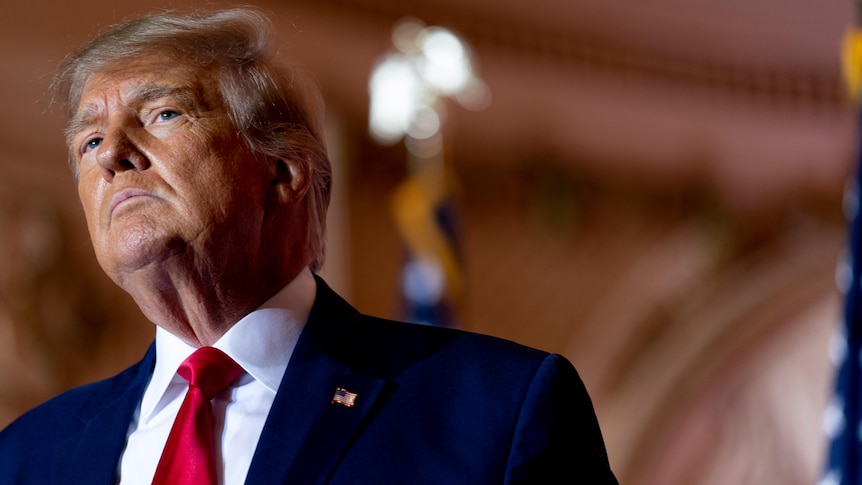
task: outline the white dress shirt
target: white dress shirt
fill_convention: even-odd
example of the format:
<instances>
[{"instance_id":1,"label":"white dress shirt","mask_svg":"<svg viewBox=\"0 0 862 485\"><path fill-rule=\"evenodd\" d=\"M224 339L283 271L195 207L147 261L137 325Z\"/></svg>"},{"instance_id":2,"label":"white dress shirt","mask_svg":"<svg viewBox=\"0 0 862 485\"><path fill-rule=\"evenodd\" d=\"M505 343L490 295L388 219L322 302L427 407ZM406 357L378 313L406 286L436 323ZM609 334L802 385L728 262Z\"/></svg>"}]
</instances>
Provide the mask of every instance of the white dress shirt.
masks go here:
<instances>
[{"instance_id":1,"label":"white dress shirt","mask_svg":"<svg viewBox=\"0 0 862 485\"><path fill-rule=\"evenodd\" d=\"M213 345L234 359L245 371L231 387L212 400L215 419L215 442L220 484L243 484L266 419L300 333L306 321L316 294L316 284L310 271L307 267L291 282L257 309L240 320ZM119 483L123 485L151 484L163 448L188 388L187 382L176 372L180 364L197 349L157 326L155 368L131 423L127 443L119 464Z\"/></svg>"}]
</instances>

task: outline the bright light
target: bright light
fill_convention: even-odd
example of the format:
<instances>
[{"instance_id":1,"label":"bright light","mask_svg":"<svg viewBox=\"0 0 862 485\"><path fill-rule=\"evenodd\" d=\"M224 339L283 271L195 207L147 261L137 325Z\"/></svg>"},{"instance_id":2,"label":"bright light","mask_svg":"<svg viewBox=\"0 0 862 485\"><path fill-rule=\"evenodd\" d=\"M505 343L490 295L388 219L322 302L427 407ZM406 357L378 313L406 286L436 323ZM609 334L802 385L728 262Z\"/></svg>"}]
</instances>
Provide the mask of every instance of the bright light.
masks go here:
<instances>
[{"instance_id":1,"label":"bright light","mask_svg":"<svg viewBox=\"0 0 862 485\"><path fill-rule=\"evenodd\" d=\"M459 39L448 30L438 27L431 27L424 30L420 42L424 58L420 65L421 72L425 80L444 95L452 95L462 90L468 83L472 77L472 69L465 48Z\"/></svg>"},{"instance_id":2,"label":"bright light","mask_svg":"<svg viewBox=\"0 0 862 485\"><path fill-rule=\"evenodd\" d=\"M371 132L381 143L393 143L398 141L408 129L412 121L415 107L422 93L421 81L407 59L402 56L391 55L376 67L370 81L371 98L369 118Z\"/></svg>"},{"instance_id":3,"label":"bright light","mask_svg":"<svg viewBox=\"0 0 862 485\"><path fill-rule=\"evenodd\" d=\"M475 76L468 49L454 33L441 27L425 27L419 20L407 18L397 23L393 30L393 43L398 51L388 55L374 68L369 84L370 100L369 124L372 135L381 143L395 143L405 135L417 139L429 139L440 131L443 117L439 110L443 106L437 101L442 97L451 97L466 108L475 110L482 109L488 105L490 98L486 85Z\"/></svg>"}]
</instances>

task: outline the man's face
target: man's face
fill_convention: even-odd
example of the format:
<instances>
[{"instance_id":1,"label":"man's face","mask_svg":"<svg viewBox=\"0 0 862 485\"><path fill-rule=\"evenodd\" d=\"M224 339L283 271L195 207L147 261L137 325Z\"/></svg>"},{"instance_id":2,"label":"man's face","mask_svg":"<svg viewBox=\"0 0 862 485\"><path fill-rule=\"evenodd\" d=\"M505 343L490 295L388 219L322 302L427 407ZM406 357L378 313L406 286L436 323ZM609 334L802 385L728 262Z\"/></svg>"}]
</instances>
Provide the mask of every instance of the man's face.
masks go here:
<instances>
[{"instance_id":1,"label":"man's face","mask_svg":"<svg viewBox=\"0 0 862 485\"><path fill-rule=\"evenodd\" d=\"M155 263L185 261L203 267L218 265L220 258L255 258L261 249L264 206L272 173L263 159L252 154L231 124L213 76L205 70L189 67L159 56L149 56L91 76L85 85L77 112L70 122L70 147L77 161L79 193L97 258L107 274L121 286L125 275Z\"/></svg>"}]
</instances>

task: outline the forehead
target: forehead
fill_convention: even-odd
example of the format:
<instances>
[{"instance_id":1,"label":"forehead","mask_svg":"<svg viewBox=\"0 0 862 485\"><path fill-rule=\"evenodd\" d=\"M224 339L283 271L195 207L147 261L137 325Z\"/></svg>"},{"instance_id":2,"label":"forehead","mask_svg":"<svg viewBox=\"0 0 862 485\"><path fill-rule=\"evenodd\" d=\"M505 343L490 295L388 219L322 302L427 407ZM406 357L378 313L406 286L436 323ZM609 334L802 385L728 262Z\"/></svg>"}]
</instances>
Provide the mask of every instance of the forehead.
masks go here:
<instances>
[{"instance_id":1,"label":"forehead","mask_svg":"<svg viewBox=\"0 0 862 485\"><path fill-rule=\"evenodd\" d=\"M213 74L210 70L188 63L179 62L166 56L154 55L146 55L130 60L114 63L91 74L83 85L79 102L73 117L78 119L85 112L90 112L94 109L102 109L108 101L118 101L123 104L130 104L168 97L179 96L190 102L212 108L214 104L220 104L220 96Z\"/></svg>"}]
</instances>

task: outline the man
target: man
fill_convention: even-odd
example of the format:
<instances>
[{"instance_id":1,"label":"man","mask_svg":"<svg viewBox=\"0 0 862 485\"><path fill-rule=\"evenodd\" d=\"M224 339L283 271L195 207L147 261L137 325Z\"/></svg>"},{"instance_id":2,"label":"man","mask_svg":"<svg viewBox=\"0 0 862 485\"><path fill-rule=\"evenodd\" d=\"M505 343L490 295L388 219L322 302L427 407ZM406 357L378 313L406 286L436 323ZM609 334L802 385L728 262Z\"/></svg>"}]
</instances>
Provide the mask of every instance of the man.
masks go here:
<instances>
[{"instance_id":1,"label":"man","mask_svg":"<svg viewBox=\"0 0 862 485\"><path fill-rule=\"evenodd\" d=\"M311 94L303 89L295 73L281 73L267 57L267 20L254 11L239 9L190 16L158 15L123 24L103 33L72 56L61 69L54 84L70 115L66 139L97 261L112 280L130 294L157 330L155 342L141 362L113 378L69 391L27 413L0 433L0 483L350 483L373 484L408 483L615 483L591 402L575 371L566 359L497 339L456 331L381 320L358 313L314 275L323 262L325 210L329 200L330 170ZM206 353L228 377L217 387L195 383L195 373L211 375L192 361Z\"/></svg>"}]
</instances>

